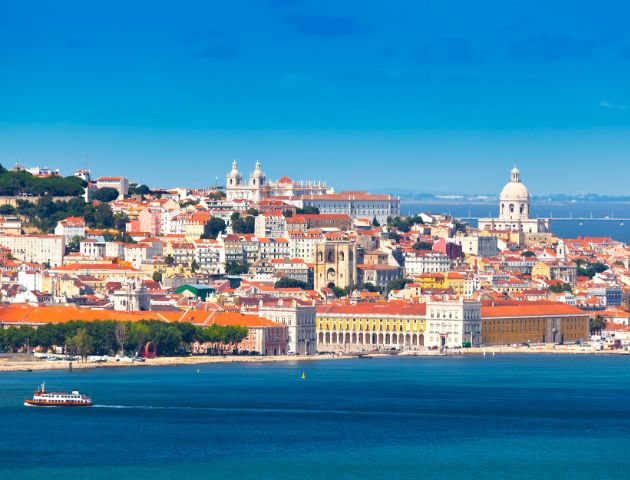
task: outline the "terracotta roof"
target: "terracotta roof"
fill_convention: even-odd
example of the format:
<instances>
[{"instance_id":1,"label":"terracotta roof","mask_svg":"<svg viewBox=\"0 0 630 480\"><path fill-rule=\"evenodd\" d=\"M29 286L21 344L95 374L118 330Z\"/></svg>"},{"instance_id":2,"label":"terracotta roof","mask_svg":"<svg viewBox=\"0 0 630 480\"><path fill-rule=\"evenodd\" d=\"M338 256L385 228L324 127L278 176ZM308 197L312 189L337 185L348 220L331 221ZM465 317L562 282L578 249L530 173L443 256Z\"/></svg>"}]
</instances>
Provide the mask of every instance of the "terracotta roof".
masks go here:
<instances>
[{"instance_id":1,"label":"terracotta roof","mask_svg":"<svg viewBox=\"0 0 630 480\"><path fill-rule=\"evenodd\" d=\"M398 302L376 302L372 303L358 303L353 305L337 304L322 305L317 307L317 313L320 315L333 315L337 314L356 315L382 315L380 316L395 315L424 316L426 313L426 304Z\"/></svg>"},{"instance_id":2,"label":"terracotta roof","mask_svg":"<svg viewBox=\"0 0 630 480\"><path fill-rule=\"evenodd\" d=\"M167 311L141 311L127 312L82 308L71 306L36 307L26 304L13 304L0 307L0 321L4 323L27 323L34 324L63 323L73 320L95 321L102 320L134 321L147 320L160 320L175 323L192 323L202 325L234 325L250 327L273 326L281 326L279 324L267 319L253 315L246 315L236 312L218 312L209 310Z\"/></svg>"},{"instance_id":3,"label":"terracotta roof","mask_svg":"<svg viewBox=\"0 0 630 480\"><path fill-rule=\"evenodd\" d=\"M110 181L119 181L123 179L125 177L101 177L97 179L97 182Z\"/></svg>"},{"instance_id":4,"label":"terracotta roof","mask_svg":"<svg viewBox=\"0 0 630 480\"><path fill-rule=\"evenodd\" d=\"M138 271L131 267L125 265L115 264L68 264L51 269L51 271L59 272L60 271L66 271L71 272L75 271L92 270L107 270L130 271Z\"/></svg>"},{"instance_id":5,"label":"terracotta roof","mask_svg":"<svg viewBox=\"0 0 630 480\"><path fill-rule=\"evenodd\" d=\"M573 315L589 316L587 313L573 306L564 303L546 302L512 302L511 304L497 305L482 305L481 309L482 313L482 318L521 317L556 316Z\"/></svg>"},{"instance_id":6,"label":"terracotta roof","mask_svg":"<svg viewBox=\"0 0 630 480\"><path fill-rule=\"evenodd\" d=\"M332 201L364 200L366 201L393 200L397 200L395 197L384 194L373 194L363 191L347 191L349 192L344 192L316 195L306 195L302 197L305 200Z\"/></svg>"}]
</instances>

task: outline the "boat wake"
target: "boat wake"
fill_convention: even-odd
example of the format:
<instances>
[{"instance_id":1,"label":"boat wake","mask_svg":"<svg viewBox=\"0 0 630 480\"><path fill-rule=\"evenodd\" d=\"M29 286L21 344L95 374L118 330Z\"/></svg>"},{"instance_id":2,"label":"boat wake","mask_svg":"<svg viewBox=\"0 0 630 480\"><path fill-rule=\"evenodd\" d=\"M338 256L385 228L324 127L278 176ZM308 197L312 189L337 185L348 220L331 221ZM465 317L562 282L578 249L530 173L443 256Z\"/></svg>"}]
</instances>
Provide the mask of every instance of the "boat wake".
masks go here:
<instances>
[{"instance_id":1,"label":"boat wake","mask_svg":"<svg viewBox=\"0 0 630 480\"><path fill-rule=\"evenodd\" d=\"M223 407L201 406L160 406L138 405L93 405L93 408L122 409L151 410L169 410L192 411L231 412L258 413L277 413L300 414L322 414L345 415L358 415L399 416L409 416L409 412L394 412L372 411L348 410L334 410L314 409L292 408L247 407Z\"/></svg>"}]
</instances>

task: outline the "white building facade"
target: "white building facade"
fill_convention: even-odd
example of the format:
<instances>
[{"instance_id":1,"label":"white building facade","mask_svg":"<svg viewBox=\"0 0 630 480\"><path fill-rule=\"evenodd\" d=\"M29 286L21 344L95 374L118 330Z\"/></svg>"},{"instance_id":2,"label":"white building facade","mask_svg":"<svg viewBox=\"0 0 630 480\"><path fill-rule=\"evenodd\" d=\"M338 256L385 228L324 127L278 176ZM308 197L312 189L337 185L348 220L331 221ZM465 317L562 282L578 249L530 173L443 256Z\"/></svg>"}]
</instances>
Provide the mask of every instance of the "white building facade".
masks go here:
<instances>
[{"instance_id":1,"label":"white building facade","mask_svg":"<svg viewBox=\"0 0 630 480\"><path fill-rule=\"evenodd\" d=\"M466 344L475 347L481 344L481 302L459 299L461 300L437 301L431 301L427 302L425 345L430 348L458 348Z\"/></svg>"},{"instance_id":2,"label":"white building facade","mask_svg":"<svg viewBox=\"0 0 630 480\"><path fill-rule=\"evenodd\" d=\"M299 355L311 355L316 353L317 346L316 337L316 308L314 304L297 300L278 299L272 301L266 300L259 303L258 315L288 327L288 334L287 353Z\"/></svg>"},{"instance_id":3,"label":"white building facade","mask_svg":"<svg viewBox=\"0 0 630 480\"><path fill-rule=\"evenodd\" d=\"M484 230L510 231L530 233L544 233L550 231L549 219L542 219L530 218L530 197L527 187L520 181L520 172L515 166L511 172L511 180L505 185L500 194L499 207L499 218L480 218L478 223L479 229Z\"/></svg>"},{"instance_id":4,"label":"white building facade","mask_svg":"<svg viewBox=\"0 0 630 480\"><path fill-rule=\"evenodd\" d=\"M0 238L0 246L10 249L15 258L23 261L44 264L48 263L52 267L56 267L62 265L65 251L65 240L63 236L51 235L2 235Z\"/></svg>"},{"instance_id":5,"label":"white building facade","mask_svg":"<svg viewBox=\"0 0 630 480\"><path fill-rule=\"evenodd\" d=\"M449 271L451 267L451 261L447 255L441 252L425 251L412 251L410 252L405 252L403 257L404 261L404 271L406 277L412 277L427 273L436 273Z\"/></svg>"}]
</instances>

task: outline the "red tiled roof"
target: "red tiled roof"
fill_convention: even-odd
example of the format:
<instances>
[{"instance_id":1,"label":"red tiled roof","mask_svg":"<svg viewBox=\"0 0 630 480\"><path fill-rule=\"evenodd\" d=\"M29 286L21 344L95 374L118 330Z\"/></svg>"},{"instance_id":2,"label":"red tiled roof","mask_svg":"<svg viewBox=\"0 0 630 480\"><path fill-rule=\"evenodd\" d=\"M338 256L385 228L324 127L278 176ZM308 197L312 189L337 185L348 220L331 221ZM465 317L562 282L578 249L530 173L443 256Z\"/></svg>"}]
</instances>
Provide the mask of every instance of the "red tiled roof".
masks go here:
<instances>
[{"instance_id":1,"label":"red tiled roof","mask_svg":"<svg viewBox=\"0 0 630 480\"><path fill-rule=\"evenodd\" d=\"M322 305L317 307L317 313L323 315L333 315L337 314L356 315L382 315L384 316L391 315L425 316L426 312L426 304L398 302L376 302L372 303L358 303L353 305L337 304Z\"/></svg>"},{"instance_id":2,"label":"red tiled roof","mask_svg":"<svg viewBox=\"0 0 630 480\"><path fill-rule=\"evenodd\" d=\"M481 309L482 313L482 318L521 317L554 316L573 316L575 315L588 316L587 313L573 306L564 303L548 302L511 302L510 304L492 305L482 305Z\"/></svg>"}]
</instances>

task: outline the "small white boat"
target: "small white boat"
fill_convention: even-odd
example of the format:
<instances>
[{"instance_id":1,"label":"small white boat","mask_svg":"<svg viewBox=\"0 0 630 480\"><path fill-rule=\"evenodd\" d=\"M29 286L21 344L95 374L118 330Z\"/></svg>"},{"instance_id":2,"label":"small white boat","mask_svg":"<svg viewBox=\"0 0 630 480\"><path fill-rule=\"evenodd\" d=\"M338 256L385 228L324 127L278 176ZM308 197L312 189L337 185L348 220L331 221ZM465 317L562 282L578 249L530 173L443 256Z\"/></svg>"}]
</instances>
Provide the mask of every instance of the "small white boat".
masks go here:
<instances>
[{"instance_id":1,"label":"small white boat","mask_svg":"<svg viewBox=\"0 0 630 480\"><path fill-rule=\"evenodd\" d=\"M78 390L71 391L70 393L66 392L46 392L45 381L34 393L32 400L24 400L24 406L44 406L48 407L57 406L92 406L93 402L89 396L81 394Z\"/></svg>"}]
</instances>

